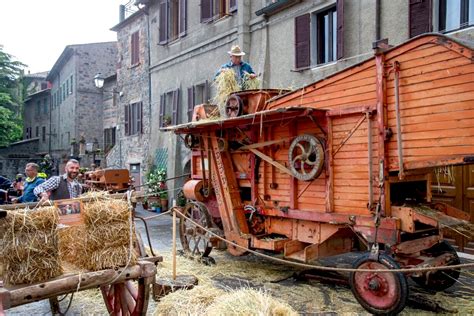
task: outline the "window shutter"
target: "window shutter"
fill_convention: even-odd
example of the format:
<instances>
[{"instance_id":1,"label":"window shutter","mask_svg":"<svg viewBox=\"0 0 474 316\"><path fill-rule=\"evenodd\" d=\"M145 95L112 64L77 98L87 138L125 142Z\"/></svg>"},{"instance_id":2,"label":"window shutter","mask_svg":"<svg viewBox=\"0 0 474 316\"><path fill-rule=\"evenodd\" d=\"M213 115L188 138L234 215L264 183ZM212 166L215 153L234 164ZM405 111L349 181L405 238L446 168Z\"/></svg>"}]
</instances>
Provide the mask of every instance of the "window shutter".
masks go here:
<instances>
[{"instance_id":1,"label":"window shutter","mask_svg":"<svg viewBox=\"0 0 474 316\"><path fill-rule=\"evenodd\" d=\"M337 16L337 59L340 59L344 57L344 0L337 0L336 6Z\"/></svg>"},{"instance_id":2,"label":"window shutter","mask_svg":"<svg viewBox=\"0 0 474 316\"><path fill-rule=\"evenodd\" d=\"M138 105L138 120L139 118L138 131L139 133L143 134L143 104L141 101Z\"/></svg>"},{"instance_id":3,"label":"window shutter","mask_svg":"<svg viewBox=\"0 0 474 316\"><path fill-rule=\"evenodd\" d=\"M410 38L418 35L432 31L432 0L410 0L409 5L409 26Z\"/></svg>"},{"instance_id":4,"label":"window shutter","mask_svg":"<svg viewBox=\"0 0 474 316\"><path fill-rule=\"evenodd\" d=\"M230 0L229 3L229 12L233 12L237 11L237 0Z\"/></svg>"},{"instance_id":5,"label":"window shutter","mask_svg":"<svg viewBox=\"0 0 474 316\"><path fill-rule=\"evenodd\" d=\"M180 0L179 9L179 36L182 37L186 35L187 27L187 0Z\"/></svg>"},{"instance_id":6,"label":"window shutter","mask_svg":"<svg viewBox=\"0 0 474 316\"><path fill-rule=\"evenodd\" d=\"M201 23L208 23L206 22L212 21L213 14L212 13L212 1L214 0L201 0Z\"/></svg>"},{"instance_id":7,"label":"window shutter","mask_svg":"<svg viewBox=\"0 0 474 316\"><path fill-rule=\"evenodd\" d=\"M131 55L131 65L134 65L138 63L139 61L139 57L138 59L139 54L139 50L138 46L139 40L139 32L137 31L131 35L131 47L130 51Z\"/></svg>"},{"instance_id":8,"label":"window shutter","mask_svg":"<svg viewBox=\"0 0 474 316\"><path fill-rule=\"evenodd\" d=\"M125 134L126 136L130 135L130 115L129 110L130 112L130 107L129 105L125 105Z\"/></svg>"},{"instance_id":9,"label":"window shutter","mask_svg":"<svg viewBox=\"0 0 474 316\"><path fill-rule=\"evenodd\" d=\"M191 122L194 108L194 101L195 103L194 96L194 86L188 88L188 122Z\"/></svg>"},{"instance_id":10,"label":"window shutter","mask_svg":"<svg viewBox=\"0 0 474 316\"><path fill-rule=\"evenodd\" d=\"M310 14L305 14L295 18L295 66L297 69L311 66L310 65Z\"/></svg>"},{"instance_id":11,"label":"window shutter","mask_svg":"<svg viewBox=\"0 0 474 316\"><path fill-rule=\"evenodd\" d=\"M165 94L162 94L160 97L160 107L159 122L159 126L161 127L163 126L163 122L165 113L165 106L166 108L165 99Z\"/></svg>"},{"instance_id":12,"label":"window shutter","mask_svg":"<svg viewBox=\"0 0 474 316\"><path fill-rule=\"evenodd\" d=\"M203 97L204 103L208 103L210 98L210 94L209 92L210 90L209 85L209 81L206 80L205 82L204 89Z\"/></svg>"},{"instance_id":13,"label":"window shutter","mask_svg":"<svg viewBox=\"0 0 474 316\"><path fill-rule=\"evenodd\" d=\"M178 89L173 92L173 96L172 113L172 123L173 125L177 125L178 124L179 114L178 110L179 106L179 89Z\"/></svg>"},{"instance_id":14,"label":"window shutter","mask_svg":"<svg viewBox=\"0 0 474 316\"><path fill-rule=\"evenodd\" d=\"M163 45L167 43L168 39L168 0L161 0L159 7L160 12L159 15L159 44Z\"/></svg>"}]
</instances>

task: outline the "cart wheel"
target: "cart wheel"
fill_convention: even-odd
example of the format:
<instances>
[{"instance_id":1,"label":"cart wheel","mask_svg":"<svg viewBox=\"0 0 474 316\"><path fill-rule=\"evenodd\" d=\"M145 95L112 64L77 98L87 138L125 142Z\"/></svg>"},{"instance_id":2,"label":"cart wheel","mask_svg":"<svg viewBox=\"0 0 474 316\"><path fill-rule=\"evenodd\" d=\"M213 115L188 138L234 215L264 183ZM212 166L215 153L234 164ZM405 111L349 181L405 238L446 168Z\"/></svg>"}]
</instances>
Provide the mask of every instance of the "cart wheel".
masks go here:
<instances>
[{"instance_id":1,"label":"cart wheel","mask_svg":"<svg viewBox=\"0 0 474 316\"><path fill-rule=\"evenodd\" d=\"M209 239L204 230L198 227L186 218L180 217L179 230L181 243L184 251L193 256L204 257L208 256L212 249L212 244ZM211 228L212 224L211 217L205 205L200 202L193 201L186 204L183 213L186 217L190 218L195 222L204 227Z\"/></svg>"},{"instance_id":2,"label":"cart wheel","mask_svg":"<svg viewBox=\"0 0 474 316\"><path fill-rule=\"evenodd\" d=\"M435 271L424 273L420 276L411 276L412 280L425 289L437 291L442 291L450 287L455 284L460 275L460 269L454 269L452 270L443 270ZM446 265L455 265L460 264L460 260L455 249L446 241L443 241L439 243L426 250L421 252L422 256L432 257L436 257L441 255L447 253L451 255Z\"/></svg>"},{"instance_id":3,"label":"cart wheel","mask_svg":"<svg viewBox=\"0 0 474 316\"><path fill-rule=\"evenodd\" d=\"M351 272L349 280L352 293L360 304L368 311L373 314L384 314L395 315L402 311L405 307L408 295L408 288L406 278L404 274L397 272ZM369 254L365 254L356 261L353 266L354 268L379 270L380 269L398 269L399 265L390 257L384 254L380 254L378 261L369 257Z\"/></svg>"},{"instance_id":4,"label":"cart wheel","mask_svg":"<svg viewBox=\"0 0 474 316\"><path fill-rule=\"evenodd\" d=\"M302 181L309 181L319 176L323 169L324 161L324 149L319 139L311 135L304 134L297 137L291 143L288 154L289 162L289 168L293 176Z\"/></svg>"},{"instance_id":5,"label":"cart wheel","mask_svg":"<svg viewBox=\"0 0 474 316\"><path fill-rule=\"evenodd\" d=\"M123 315L121 316L130 315L132 316L137 315L145 315L147 310L150 288L150 283L146 282L146 278L141 278L136 281L128 280L124 282L110 285L104 285L100 287L105 304L110 315Z\"/></svg>"},{"instance_id":6,"label":"cart wheel","mask_svg":"<svg viewBox=\"0 0 474 316\"><path fill-rule=\"evenodd\" d=\"M243 106L243 102L241 98L239 96L235 95L230 95L226 101L225 112L227 118L237 117L241 115L242 114Z\"/></svg>"}]
</instances>

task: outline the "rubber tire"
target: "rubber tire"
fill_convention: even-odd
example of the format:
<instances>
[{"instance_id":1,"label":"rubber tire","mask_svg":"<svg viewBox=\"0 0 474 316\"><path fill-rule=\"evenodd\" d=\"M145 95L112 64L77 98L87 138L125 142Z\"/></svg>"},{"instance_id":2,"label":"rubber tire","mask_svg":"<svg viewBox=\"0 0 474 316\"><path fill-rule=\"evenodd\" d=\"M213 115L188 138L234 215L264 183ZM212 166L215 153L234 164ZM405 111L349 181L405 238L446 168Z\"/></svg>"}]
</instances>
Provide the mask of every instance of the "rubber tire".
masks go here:
<instances>
[{"instance_id":1,"label":"rubber tire","mask_svg":"<svg viewBox=\"0 0 474 316\"><path fill-rule=\"evenodd\" d=\"M445 270L437 271L432 274L428 283L426 283L426 278L424 275L419 277L411 277L413 281L423 288L428 290L439 291L443 291L448 288L455 284L460 275L460 270L458 269L452 270ZM450 265L457 265L461 263L456 251L449 243L443 240L441 242L422 252L428 255L435 257L447 252L455 255L455 259L448 264ZM447 277L444 273L448 274L451 277ZM433 283L433 279L439 281Z\"/></svg>"},{"instance_id":2,"label":"rubber tire","mask_svg":"<svg viewBox=\"0 0 474 316\"><path fill-rule=\"evenodd\" d=\"M353 294L361 306L369 312L376 315L396 315L402 311L405 308L408 296L408 283L404 274L399 272L393 272L393 273L398 284L398 300L388 309L380 309L371 305L358 294L355 278L357 272L351 272L349 279L350 287ZM379 263L390 269L399 269L400 267L396 261L386 254L379 254L378 263ZM369 253L367 253L358 258L353 265L354 270L367 261L376 262L376 261L370 258Z\"/></svg>"}]
</instances>

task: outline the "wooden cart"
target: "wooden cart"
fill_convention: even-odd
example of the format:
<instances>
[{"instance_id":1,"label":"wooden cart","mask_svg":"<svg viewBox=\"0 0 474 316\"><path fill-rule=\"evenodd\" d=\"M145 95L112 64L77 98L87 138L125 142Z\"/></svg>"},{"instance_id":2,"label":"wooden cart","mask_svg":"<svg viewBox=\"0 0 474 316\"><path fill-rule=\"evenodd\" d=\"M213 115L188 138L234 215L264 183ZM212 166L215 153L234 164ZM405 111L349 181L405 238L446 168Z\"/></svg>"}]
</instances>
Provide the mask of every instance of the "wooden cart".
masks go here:
<instances>
[{"instance_id":1,"label":"wooden cart","mask_svg":"<svg viewBox=\"0 0 474 316\"><path fill-rule=\"evenodd\" d=\"M148 307L151 286L155 282L156 264L162 261L162 256L155 256L151 257L146 254L140 235L137 233L135 249L139 256L137 264L123 268L80 273L69 273L47 281L34 284L29 284L0 287L0 315L4 315L4 310L14 307L42 300L49 299L53 315L60 313L58 300L58 296L94 288L100 288L106 307L110 315L145 315ZM8 209L17 209L27 207L34 207L37 203L29 203L25 204L5 205L0 212L0 218L5 217ZM116 194L109 197L122 198L124 194ZM79 198L73 200L84 201L92 198Z\"/></svg>"},{"instance_id":2,"label":"wooden cart","mask_svg":"<svg viewBox=\"0 0 474 316\"><path fill-rule=\"evenodd\" d=\"M453 265L460 262L455 250L443 240L443 228L466 229L465 234L473 234L469 221L473 215L454 208L442 203L433 203L431 196L431 175L434 167L474 163L474 53L471 48L444 36L428 34L411 40L395 48L385 49L380 45L374 57L296 91L277 97L269 91L235 93L229 97L224 109L225 118L201 120L210 109L195 108L194 122L167 128L179 134L185 134L185 143L191 150L191 179L184 186L185 197L194 200L184 208L187 215L212 231L221 233L227 240L249 249L264 249L283 254L286 259L307 262L320 258L357 250L366 252L354 264L354 268L383 269ZM455 283L461 271L453 269L441 272L421 272L409 274L353 272L350 277L351 290L362 306L372 313L399 313L404 307L408 296L407 275L423 287L442 291ZM182 217L180 227L181 240L185 249L197 255L208 255L215 244L209 233ZM234 255L245 255L245 249L230 245L227 250Z\"/></svg>"}]
</instances>

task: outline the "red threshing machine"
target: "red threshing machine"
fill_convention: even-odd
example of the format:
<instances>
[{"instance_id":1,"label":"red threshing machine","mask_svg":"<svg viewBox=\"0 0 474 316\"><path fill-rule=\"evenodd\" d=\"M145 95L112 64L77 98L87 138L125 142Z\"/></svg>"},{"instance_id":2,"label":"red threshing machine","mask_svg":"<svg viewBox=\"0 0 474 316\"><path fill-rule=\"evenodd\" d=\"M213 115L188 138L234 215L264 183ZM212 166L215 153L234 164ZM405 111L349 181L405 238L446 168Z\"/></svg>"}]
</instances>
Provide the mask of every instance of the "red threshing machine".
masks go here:
<instances>
[{"instance_id":1,"label":"red threshing machine","mask_svg":"<svg viewBox=\"0 0 474 316\"><path fill-rule=\"evenodd\" d=\"M191 178L184 186L185 197L192 200L184 210L188 216L234 243L249 249L264 249L283 254L286 259L304 262L357 250L366 252L354 263L354 267L370 270L454 265L460 263L457 253L443 238L443 229L452 229L472 237L473 206L470 214L442 203L433 203L431 192L433 168L474 163L474 53L471 48L443 36L427 34L387 50L379 49L374 57L296 91L279 96L279 90L256 90L239 92L230 96L222 112L227 117L214 120L205 119L212 110L211 106L196 106L192 122L167 128L185 136L185 145L191 149ZM372 313L399 313L404 307L408 296L407 277L430 289L443 290L453 285L460 274L459 269L404 273L396 272L351 272L350 279L351 290L361 305ZM184 249L206 257L215 245L214 238L183 217L179 226ZM243 255L246 250L229 244L228 251L234 255Z\"/></svg>"}]
</instances>

